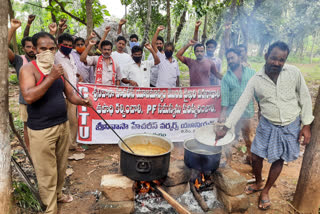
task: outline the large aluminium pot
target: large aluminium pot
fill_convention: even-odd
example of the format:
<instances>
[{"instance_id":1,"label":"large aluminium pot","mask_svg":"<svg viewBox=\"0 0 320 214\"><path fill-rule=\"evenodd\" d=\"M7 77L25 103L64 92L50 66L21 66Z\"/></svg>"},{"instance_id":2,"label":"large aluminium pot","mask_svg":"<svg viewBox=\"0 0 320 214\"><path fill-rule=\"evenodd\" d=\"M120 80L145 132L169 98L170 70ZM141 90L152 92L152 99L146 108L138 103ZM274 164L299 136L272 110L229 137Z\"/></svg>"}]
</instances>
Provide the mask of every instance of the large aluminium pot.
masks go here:
<instances>
[{"instance_id":1,"label":"large aluminium pot","mask_svg":"<svg viewBox=\"0 0 320 214\"><path fill-rule=\"evenodd\" d=\"M120 140L118 144L121 150L120 157L120 168L123 174L133 180L140 181L148 181L157 180L162 178L166 176L169 168L170 158L170 154L174 146L172 142L166 138L155 135L149 134L135 134L124 137L123 139L129 147L138 144L146 144L150 143L163 148L168 152L163 153L159 155L143 155L135 154L131 153Z\"/></svg>"},{"instance_id":2,"label":"large aluminium pot","mask_svg":"<svg viewBox=\"0 0 320 214\"><path fill-rule=\"evenodd\" d=\"M186 165L190 168L195 169L202 172L206 172L210 171L213 172L219 167L222 147L220 146L209 146L199 143L197 140L193 139L188 139L184 141L184 161Z\"/></svg>"}]
</instances>

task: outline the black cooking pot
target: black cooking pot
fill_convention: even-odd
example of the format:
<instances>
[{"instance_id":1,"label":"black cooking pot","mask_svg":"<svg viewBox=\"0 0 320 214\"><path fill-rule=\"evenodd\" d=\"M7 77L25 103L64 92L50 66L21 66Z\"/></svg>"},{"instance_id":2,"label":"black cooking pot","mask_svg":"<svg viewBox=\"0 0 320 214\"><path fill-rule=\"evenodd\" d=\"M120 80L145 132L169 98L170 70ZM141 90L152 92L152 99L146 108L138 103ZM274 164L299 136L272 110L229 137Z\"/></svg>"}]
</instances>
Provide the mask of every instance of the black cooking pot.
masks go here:
<instances>
[{"instance_id":1,"label":"black cooking pot","mask_svg":"<svg viewBox=\"0 0 320 214\"><path fill-rule=\"evenodd\" d=\"M123 174L133 180L140 181L148 181L157 180L162 178L166 176L169 168L170 158L170 154L174 146L171 141L165 138L156 135L148 134L133 134L135 135L130 135L124 138L123 139L129 147L138 144L146 144L150 143L163 148L168 151L164 153L159 155L143 155L135 154L131 153L120 140L118 144L121 150L120 157L120 168Z\"/></svg>"},{"instance_id":2,"label":"black cooking pot","mask_svg":"<svg viewBox=\"0 0 320 214\"><path fill-rule=\"evenodd\" d=\"M219 167L222 147L220 146L208 146L204 144L202 144L198 142L194 139L189 139L184 141L184 161L186 165L190 168L195 169L199 171L204 172L210 171L213 172Z\"/></svg>"}]
</instances>

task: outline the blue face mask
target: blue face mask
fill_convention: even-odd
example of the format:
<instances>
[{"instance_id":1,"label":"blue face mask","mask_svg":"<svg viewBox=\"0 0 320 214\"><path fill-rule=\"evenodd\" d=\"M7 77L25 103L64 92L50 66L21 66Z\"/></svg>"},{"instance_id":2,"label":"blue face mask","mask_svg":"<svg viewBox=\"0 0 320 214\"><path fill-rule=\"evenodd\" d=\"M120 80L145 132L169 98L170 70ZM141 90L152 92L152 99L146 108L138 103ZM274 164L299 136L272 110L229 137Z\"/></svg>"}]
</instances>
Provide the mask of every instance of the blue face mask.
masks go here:
<instances>
[{"instance_id":1,"label":"blue face mask","mask_svg":"<svg viewBox=\"0 0 320 214\"><path fill-rule=\"evenodd\" d=\"M60 45L60 50L63 54L67 56L71 53L72 49L72 48L62 45Z\"/></svg>"},{"instance_id":2,"label":"blue face mask","mask_svg":"<svg viewBox=\"0 0 320 214\"><path fill-rule=\"evenodd\" d=\"M139 42L133 42L129 41L129 44L131 49L135 46L139 46Z\"/></svg>"}]
</instances>

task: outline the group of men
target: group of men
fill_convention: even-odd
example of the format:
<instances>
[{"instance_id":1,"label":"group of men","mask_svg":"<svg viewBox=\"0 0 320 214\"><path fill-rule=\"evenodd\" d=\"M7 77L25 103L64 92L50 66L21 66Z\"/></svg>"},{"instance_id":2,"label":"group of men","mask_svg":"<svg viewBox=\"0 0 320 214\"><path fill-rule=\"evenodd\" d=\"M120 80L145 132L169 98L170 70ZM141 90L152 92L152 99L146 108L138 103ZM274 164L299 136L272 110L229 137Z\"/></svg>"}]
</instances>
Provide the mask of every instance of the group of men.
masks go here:
<instances>
[{"instance_id":1,"label":"group of men","mask_svg":"<svg viewBox=\"0 0 320 214\"><path fill-rule=\"evenodd\" d=\"M144 46L150 53L148 59L144 61L144 49L139 44L137 34L132 34L129 39L130 55L126 52L127 40L122 34L121 29L126 20L120 19L116 44L116 51L113 51L113 43L106 39L111 28L107 26L100 41L95 40L95 32L86 39L63 33L66 28L65 20L49 25L50 33L40 32L28 38L29 30L35 16L30 14L22 43L24 55L16 55L9 48L9 60L14 66L17 72L20 84L20 94L19 98L21 119L25 122L24 133L25 141L29 149L33 160L38 181L41 199L47 207L46 213L57 213L57 202L72 202L72 195L64 195L62 191L67 163L67 156L70 145L80 152L82 148L76 145L77 125L77 105L92 106L91 100L78 97L66 78L73 85L82 82L115 86L158 87L179 87L179 63L173 56L175 49L174 44L169 41L166 44L159 34L165 27L159 26L150 44ZM223 137L229 129L237 133L241 130L248 149L248 162L252 163L256 183L245 188L248 195L261 190L259 208L268 209L271 205L268 193L281 171L283 162L295 160L299 154L299 139L303 145L310 142L310 125L313 120L311 99L305 82L299 70L295 66L284 65L290 52L288 46L282 42L276 42L270 46L265 56L265 66L257 73L251 69L246 59L247 51L246 46L240 46L226 50L228 69L223 77L222 72L222 60L213 55L218 44L213 40L208 40L205 45L197 42L198 32L201 22L197 21L195 26L194 37L176 53L176 58L189 67L190 86L200 86L221 85L221 102L222 110L219 121L225 123L225 127L217 133L217 137ZM261 168L264 157L272 164L266 185L262 188ZM252 127L252 120L254 113L253 99L258 102L259 110L261 116L256 135ZM13 34L21 25L20 20L12 20L8 38L8 45ZM196 59L183 56L185 52L192 45ZM300 122L304 125L300 131Z\"/></svg>"}]
</instances>

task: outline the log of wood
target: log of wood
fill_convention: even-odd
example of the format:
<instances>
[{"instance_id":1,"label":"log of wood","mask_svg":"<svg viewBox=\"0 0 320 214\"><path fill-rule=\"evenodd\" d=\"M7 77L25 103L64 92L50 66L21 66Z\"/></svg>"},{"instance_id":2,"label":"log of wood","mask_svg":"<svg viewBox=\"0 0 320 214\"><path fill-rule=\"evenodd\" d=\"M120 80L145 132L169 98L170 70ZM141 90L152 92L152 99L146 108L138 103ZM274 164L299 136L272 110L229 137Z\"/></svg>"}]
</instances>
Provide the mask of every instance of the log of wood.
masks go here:
<instances>
[{"instance_id":1,"label":"log of wood","mask_svg":"<svg viewBox=\"0 0 320 214\"><path fill-rule=\"evenodd\" d=\"M191 182L189 182L190 186L190 189L194 196L196 200L204 212L210 211L209 210L209 208L206 203L202 197L197 191L193 183Z\"/></svg>"},{"instance_id":2,"label":"log of wood","mask_svg":"<svg viewBox=\"0 0 320 214\"><path fill-rule=\"evenodd\" d=\"M159 186L155 186L155 189L158 190L163 198L180 214L191 214L190 212L179 203L165 191L160 187Z\"/></svg>"}]
</instances>

